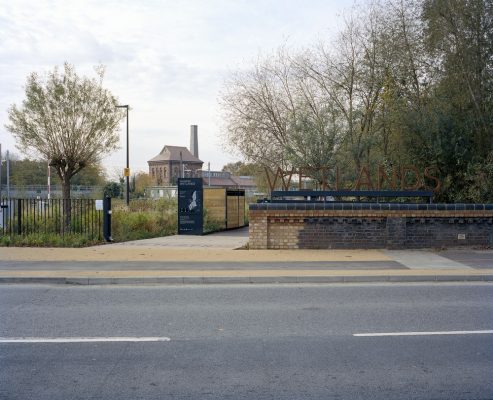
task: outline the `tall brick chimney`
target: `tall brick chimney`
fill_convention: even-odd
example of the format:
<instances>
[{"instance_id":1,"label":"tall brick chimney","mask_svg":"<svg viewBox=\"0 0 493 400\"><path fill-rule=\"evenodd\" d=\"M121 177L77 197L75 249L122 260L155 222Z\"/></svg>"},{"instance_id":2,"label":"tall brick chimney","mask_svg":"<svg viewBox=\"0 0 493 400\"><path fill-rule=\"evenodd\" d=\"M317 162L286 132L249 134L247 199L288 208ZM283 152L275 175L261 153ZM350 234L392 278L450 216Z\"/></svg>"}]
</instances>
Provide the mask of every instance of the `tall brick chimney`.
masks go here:
<instances>
[{"instance_id":1,"label":"tall brick chimney","mask_svg":"<svg viewBox=\"0 0 493 400\"><path fill-rule=\"evenodd\" d=\"M197 158L199 158L198 145L198 126L196 125L191 125L190 134L190 152Z\"/></svg>"}]
</instances>

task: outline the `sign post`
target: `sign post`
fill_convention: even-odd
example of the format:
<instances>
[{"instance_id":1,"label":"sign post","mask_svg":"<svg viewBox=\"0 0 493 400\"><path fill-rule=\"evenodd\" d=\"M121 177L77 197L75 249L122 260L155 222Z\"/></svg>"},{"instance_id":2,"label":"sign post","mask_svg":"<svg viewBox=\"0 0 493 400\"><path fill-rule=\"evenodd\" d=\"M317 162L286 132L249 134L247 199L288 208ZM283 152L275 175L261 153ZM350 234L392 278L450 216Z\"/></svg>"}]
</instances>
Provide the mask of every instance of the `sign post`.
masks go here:
<instances>
[{"instance_id":1,"label":"sign post","mask_svg":"<svg viewBox=\"0 0 493 400\"><path fill-rule=\"evenodd\" d=\"M178 178L178 234L183 235L203 235L203 183L202 178Z\"/></svg>"}]
</instances>

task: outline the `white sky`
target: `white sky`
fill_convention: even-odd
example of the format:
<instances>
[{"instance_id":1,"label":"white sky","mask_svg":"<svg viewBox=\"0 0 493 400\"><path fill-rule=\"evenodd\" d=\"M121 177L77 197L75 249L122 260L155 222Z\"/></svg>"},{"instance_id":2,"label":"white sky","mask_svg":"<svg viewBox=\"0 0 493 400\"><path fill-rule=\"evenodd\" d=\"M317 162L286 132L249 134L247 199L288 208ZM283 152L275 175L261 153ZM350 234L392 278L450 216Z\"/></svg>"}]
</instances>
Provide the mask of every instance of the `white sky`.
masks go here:
<instances>
[{"instance_id":1,"label":"white sky","mask_svg":"<svg viewBox=\"0 0 493 400\"><path fill-rule=\"evenodd\" d=\"M24 97L24 87L28 74L34 71L42 73L68 62L74 64L78 73L93 76L93 66L99 63L106 65L105 85L124 104L130 104L130 165L132 172L147 171L147 161L156 155L164 145L189 146L190 125L198 124L199 138L199 155L206 165L210 161L211 169L219 170L225 163L241 159L238 155L227 154L222 148L219 134L222 125L218 100L224 81L233 71L250 66L258 54L267 54L286 42L291 47L309 46L320 40L331 40L341 25L341 14L351 6L352 0L152 0L139 1L113 0L86 1L0 0L0 141L3 153L8 149L19 154L13 137L6 131L7 109L13 103L20 104ZM123 168L125 161L125 120L121 129L121 149L103 160L111 175Z\"/></svg>"}]
</instances>

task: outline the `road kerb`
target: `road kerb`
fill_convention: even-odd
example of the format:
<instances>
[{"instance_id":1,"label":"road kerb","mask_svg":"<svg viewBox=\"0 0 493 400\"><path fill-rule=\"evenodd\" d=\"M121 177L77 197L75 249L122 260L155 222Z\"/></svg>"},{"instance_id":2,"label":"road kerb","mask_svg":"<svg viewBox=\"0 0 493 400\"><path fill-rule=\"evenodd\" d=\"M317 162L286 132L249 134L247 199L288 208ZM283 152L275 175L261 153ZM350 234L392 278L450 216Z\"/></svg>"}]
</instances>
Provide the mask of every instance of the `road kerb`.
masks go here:
<instances>
[{"instance_id":1,"label":"road kerb","mask_svg":"<svg viewBox=\"0 0 493 400\"><path fill-rule=\"evenodd\" d=\"M260 283L317 283L396 282L447 282L482 281L489 282L493 281L493 270L439 270L435 271L425 270L376 270L372 271L364 270L259 270L202 271L198 270L178 271L76 271L69 270L45 271L0 271L0 283L7 284L26 283L35 283L85 285L147 284L237 284Z\"/></svg>"}]
</instances>

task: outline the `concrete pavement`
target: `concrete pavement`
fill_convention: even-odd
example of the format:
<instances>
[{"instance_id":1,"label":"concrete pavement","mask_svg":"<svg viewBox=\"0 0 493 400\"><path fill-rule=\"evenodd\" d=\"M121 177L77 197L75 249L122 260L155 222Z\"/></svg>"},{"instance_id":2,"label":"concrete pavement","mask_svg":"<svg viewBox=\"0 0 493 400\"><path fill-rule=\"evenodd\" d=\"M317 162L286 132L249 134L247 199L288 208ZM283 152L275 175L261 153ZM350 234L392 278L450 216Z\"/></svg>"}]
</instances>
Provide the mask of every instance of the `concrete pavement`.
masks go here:
<instances>
[{"instance_id":1,"label":"concrete pavement","mask_svg":"<svg viewBox=\"0 0 493 400\"><path fill-rule=\"evenodd\" d=\"M472 281L493 281L493 250L459 249L441 251L425 250L245 250L248 240L248 227L238 230L223 232L202 236L173 236L75 249L71 248L0 248L0 283L54 283L77 284L144 284L247 283L311 283L334 282L367 282Z\"/></svg>"}]
</instances>

